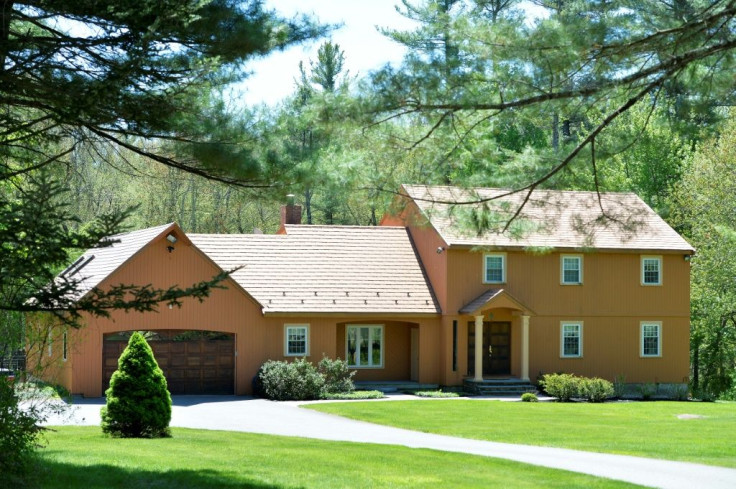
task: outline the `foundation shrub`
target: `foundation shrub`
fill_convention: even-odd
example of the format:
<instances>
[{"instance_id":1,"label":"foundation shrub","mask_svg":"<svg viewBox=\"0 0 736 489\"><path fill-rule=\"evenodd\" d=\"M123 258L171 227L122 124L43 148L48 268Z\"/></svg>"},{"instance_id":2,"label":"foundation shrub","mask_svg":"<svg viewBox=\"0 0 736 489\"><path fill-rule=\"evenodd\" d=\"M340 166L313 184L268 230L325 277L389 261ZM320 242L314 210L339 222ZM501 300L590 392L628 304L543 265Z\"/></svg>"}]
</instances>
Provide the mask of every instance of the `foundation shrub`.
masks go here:
<instances>
[{"instance_id":1,"label":"foundation shrub","mask_svg":"<svg viewBox=\"0 0 736 489\"><path fill-rule=\"evenodd\" d=\"M580 379L571 374L561 373L563 374L548 374L544 375L541 382L546 393L555 398L560 402L570 402L575 397L579 396Z\"/></svg>"},{"instance_id":2,"label":"foundation shrub","mask_svg":"<svg viewBox=\"0 0 736 489\"><path fill-rule=\"evenodd\" d=\"M318 364L317 369L324 379L323 394L352 393L356 389L352 379L357 371L350 371L348 367L347 362L338 358L334 360L324 356Z\"/></svg>"},{"instance_id":3,"label":"foundation shrub","mask_svg":"<svg viewBox=\"0 0 736 489\"><path fill-rule=\"evenodd\" d=\"M303 357L292 362L280 361L267 361L262 365L258 375L258 380L262 394L267 398L273 400L311 400L320 398L325 385L325 379L315 366Z\"/></svg>"},{"instance_id":4,"label":"foundation shrub","mask_svg":"<svg viewBox=\"0 0 736 489\"><path fill-rule=\"evenodd\" d=\"M538 402L539 400L536 394L530 392L526 392L521 395L521 401L524 402Z\"/></svg>"},{"instance_id":5,"label":"foundation shrub","mask_svg":"<svg viewBox=\"0 0 736 489\"><path fill-rule=\"evenodd\" d=\"M579 395L588 401L593 403L602 402L611 397L613 397L615 392L613 384L607 380L599 378L579 378Z\"/></svg>"}]
</instances>

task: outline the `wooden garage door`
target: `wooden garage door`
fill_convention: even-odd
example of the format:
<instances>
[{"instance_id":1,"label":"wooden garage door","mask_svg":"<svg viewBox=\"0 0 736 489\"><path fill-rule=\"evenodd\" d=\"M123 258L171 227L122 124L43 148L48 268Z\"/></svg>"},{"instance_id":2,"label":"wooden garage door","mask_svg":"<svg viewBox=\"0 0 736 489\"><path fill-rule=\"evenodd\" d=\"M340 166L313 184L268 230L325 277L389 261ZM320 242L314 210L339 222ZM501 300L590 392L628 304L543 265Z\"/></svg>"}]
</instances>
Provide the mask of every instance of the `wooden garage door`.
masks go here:
<instances>
[{"instance_id":1,"label":"wooden garage door","mask_svg":"<svg viewBox=\"0 0 736 489\"><path fill-rule=\"evenodd\" d=\"M169 391L173 394L234 394L234 335L225 333L202 331L149 331L144 333L157 361L167 380ZM103 391L107 389L111 376L117 368L119 357L127 345L131 332L123 332L104 335L103 348Z\"/></svg>"}]
</instances>

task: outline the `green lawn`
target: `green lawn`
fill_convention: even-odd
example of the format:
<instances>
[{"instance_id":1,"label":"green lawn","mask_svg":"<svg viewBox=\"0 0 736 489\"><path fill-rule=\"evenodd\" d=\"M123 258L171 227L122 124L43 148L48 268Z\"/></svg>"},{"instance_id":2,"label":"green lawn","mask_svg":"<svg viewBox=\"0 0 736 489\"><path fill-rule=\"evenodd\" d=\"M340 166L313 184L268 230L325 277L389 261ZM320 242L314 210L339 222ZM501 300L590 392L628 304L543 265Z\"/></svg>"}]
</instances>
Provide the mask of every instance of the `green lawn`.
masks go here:
<instances>
[{"instance_id":1,"label":"green lawn","mask_svg":"<svg viewBox=\"0 0 736 489\"><path fill-rule=\"evenodd\" d=\"M731 467L736 467L736 403L656 402L639 402L592 404L584 403L530 403L472 400L407 401L315 404L307 407L315 410L367 421L421 431L478 439L534 445L540 445L686 461ZM704 419L677 419L680 414L703 415Z\"/></svg>"},{"instance_id":2,"label":"green lawn","mask_svg":"<svg viewBox=\"0 0 736 489\"><path fill-rule=\"evenodd\" d=\"M47 434L48 446L41 450L41 468L38 472L38 486L48 489L63 488L177 488L337 488L354 487L376 488L477 487L554 488L589 487L604 488L637 487L628 484L562 471L536 467L508 461L467 455L401 447L332 442L231 432L175 429L171 439L115 439L104 437L98 427L63 427Z\"/></svg>"}]
</instances>

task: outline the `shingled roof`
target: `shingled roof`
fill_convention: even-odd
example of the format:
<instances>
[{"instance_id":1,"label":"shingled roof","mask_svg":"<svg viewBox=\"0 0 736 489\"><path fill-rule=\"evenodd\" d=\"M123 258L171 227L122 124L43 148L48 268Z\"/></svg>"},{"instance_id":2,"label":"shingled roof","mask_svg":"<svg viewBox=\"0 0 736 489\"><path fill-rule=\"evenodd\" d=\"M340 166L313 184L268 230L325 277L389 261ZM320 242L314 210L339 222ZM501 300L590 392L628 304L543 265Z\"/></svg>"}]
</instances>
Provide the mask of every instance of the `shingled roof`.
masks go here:
<instances>
[{"instance_id":1,"label":"shingled roof","mask_svg":"<svg viewBox=\"0 0 736 489\"><path fill-rule=\"evenodd\" d=\"M523 202L526 193L518 193L497 198L509 190L486 188L465 189L447 186L402 185L403 192L416 203L420 210L449 246L484 246L496 248L525 248L584 249L642 251L664 251L694 253L693 247L688 243L635 194L630 193L536 190L521 211L513 232L487 232L480 235L464 223L473 207L479 208L481 204L453 205L452 202L474 202L480 200L498 198L487 201L495 210L497 218L504 223Z\"/></svg>"},{"instance_id":2,"label":"shingled roof","mask_svg":"<svg viewBox=\"0 0 736 489\"><path fill-rule=\"evenodd\" d=\"M439 309L406 229L402 227L321 226L303 225L287 225L285 235L189 234L190 240L219 266L226 270L244 266L231 276L244 289L263 305L263 313L367 313L436 314Z\"/></svg>"},{"instance_id":3,"label":"shingled roof","mask_svg":"<svg viewBox=\"0 0 736 489\"><path fill-rule=\"evenodd\" d=\"M89 249L72 264L59 274L70 280L78 281L78 285L74 300L79 299L96 287L108 276L133 256L145 246L157 237L176 227L173 223L111 236L105 239L111 243L107 245Z\"/></svg>"}]
</instances>

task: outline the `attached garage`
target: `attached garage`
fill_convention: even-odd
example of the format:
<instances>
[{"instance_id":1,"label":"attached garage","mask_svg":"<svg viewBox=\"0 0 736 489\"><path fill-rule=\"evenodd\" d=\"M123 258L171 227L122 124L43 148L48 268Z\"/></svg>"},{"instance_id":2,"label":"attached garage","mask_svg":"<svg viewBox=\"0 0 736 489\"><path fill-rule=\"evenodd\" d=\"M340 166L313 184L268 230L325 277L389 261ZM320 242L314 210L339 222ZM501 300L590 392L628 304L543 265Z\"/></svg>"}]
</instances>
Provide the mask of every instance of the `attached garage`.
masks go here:
<instances>
[{"instance_id":1,"label":"attached garage","mask_svg":"<svg viewBox=\"0 0 736 489\"><path fill-rule=\"evenodd\" d=\"M167 380L169 391L173 394L234 394L235 376L235 335L226 333L190 330L158 330L143 332L152 349L155 357ZM103 392L108 388L112 374L117 368L118 360L127 345L131 331L103 335L103 365L102 386Z\"/></svg>"}]
</instances>

